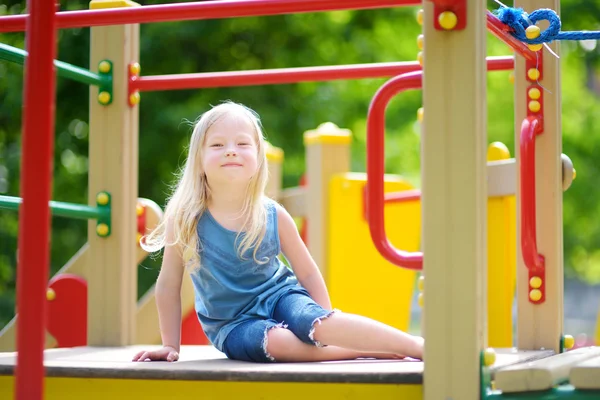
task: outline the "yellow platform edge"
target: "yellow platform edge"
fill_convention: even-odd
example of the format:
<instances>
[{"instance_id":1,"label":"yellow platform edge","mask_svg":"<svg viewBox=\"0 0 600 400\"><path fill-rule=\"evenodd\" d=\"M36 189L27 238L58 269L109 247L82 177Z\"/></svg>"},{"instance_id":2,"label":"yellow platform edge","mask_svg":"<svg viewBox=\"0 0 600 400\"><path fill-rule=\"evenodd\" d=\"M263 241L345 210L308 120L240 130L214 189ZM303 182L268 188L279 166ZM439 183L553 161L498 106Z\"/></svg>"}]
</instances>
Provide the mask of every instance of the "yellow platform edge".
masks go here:
<instances>
[{"instance_id":1,"label":"yellow platform edge","mask_svg":"<svg viewBox=\"0 0 600 400\"><path fill-rule=\"evenodd\" d=\"M346 399L346 400L374 398L379 400L392 399L405 399L418 400L423 398L422 385L414 384L315 383L279 382L248 382L153 380L116 379L49 377L45 378L45 400L107 400L130 400L134 398L142 398L146 400L163 400L167 398L176 398L180 400L223 400L227 399L262 400L278 399L301 400L313 398ZM14 399L14 376L0 376L0 399Z\"/></svg>"}]
</instances>

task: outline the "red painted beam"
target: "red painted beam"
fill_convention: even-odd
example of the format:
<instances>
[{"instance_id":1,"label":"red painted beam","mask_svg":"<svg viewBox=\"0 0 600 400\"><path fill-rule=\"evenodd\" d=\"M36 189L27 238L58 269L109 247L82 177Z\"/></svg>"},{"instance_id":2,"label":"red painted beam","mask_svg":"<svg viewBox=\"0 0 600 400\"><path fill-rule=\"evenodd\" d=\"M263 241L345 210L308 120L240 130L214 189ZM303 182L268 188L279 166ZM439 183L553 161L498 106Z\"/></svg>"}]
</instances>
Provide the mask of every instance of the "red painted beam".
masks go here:
<instances>
[{"instance_id":1,"label":"red painted beam","mask_svg":"<svg viewBox=\"0 0 600 400\"><path fill-rule=\"evenodd\" d=\"M194 20L201 20L240 17L279 15L286 14L343 10L371 9L404 6L414 6L421 5L421 1L415 0L241 0L223 1L210 1L155 5L109 9L70 11L57 13L57 25L59 29L127 24ZM21 15L0 17L0 32L11 32L24 31L28 15Z\"/></svg>"}]
</instances>

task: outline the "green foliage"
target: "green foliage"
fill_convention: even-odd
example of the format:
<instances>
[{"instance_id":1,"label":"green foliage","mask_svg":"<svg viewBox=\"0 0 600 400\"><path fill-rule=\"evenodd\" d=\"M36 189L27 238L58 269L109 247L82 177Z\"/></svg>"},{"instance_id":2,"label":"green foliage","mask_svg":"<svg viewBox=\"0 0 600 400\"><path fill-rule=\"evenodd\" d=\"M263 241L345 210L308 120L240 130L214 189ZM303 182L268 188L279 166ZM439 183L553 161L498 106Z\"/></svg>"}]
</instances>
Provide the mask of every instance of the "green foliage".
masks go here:
<instances>
[{"instance_id":1,"label":"green foliage","mask_svg":"<svg viewBox=\"0 0 600 400\"><path fill-rule=\"evenodd\" d=\"M416 60L416 38L421 29L415 21L416 8L392 9L301 14L297 15L149 24L141 25L141 63L143 75L152 75ZM244 103L258 111L262 118L269 141L285 150L284 187L295 186L304 170L303 132L329 120L353 132L352 171L365 171L366 118L370 100L385 79L359 80L143 93L140 107L139 194L163 206L174 174L183 162L192 122L212 104L228 99ZM600 137L593 134L600 126L598 86L595 93L589 89L592 75L598 74L598 50L585 51L578 44L564 43L562 48L564 152L572 158L578 171L577 180L564 196L565 258L567 270L591 281L600 281L600 226L594 222L600 219L600 190L592 180L598 173L594 153L600 143ZM57 82L53 191L52 199L87 204L87 174L89 89L78 83L59 78ZM0 194L19 196L21 118L23 73L21 66L0 61ZM401 94L390 103L386 117L386 170L406 177L416 185L420 184L420 130L416 121L416 112L422 103L420 91ZM0 211L0 327L14 315L18 218L16 213ZM488 75L488 142L499 140L514 149L513 87L508 80L508 72L493 72ZM84 244L87 233L86 222L53 217L50 272L55 273ZM81 67L95 69L89 65L89 29L59 30L57 58ZM598 29L600 6L578 0L563 0L562 5L563 29ZM147 259L139 266L140 296L157 277L160 260ZM505 45L488 34L488 55L510 55ZM0 7L0 14L24 13L25 1L6 1ZM21 48L25 47L23 33L0 34L0 42ZM88 0L61 1L61 10L87 9ZM497 8L497 4L490 0L487 5L490 10ZM148 0L144 5L160 3Z\"/></svg>"}]
</instances>

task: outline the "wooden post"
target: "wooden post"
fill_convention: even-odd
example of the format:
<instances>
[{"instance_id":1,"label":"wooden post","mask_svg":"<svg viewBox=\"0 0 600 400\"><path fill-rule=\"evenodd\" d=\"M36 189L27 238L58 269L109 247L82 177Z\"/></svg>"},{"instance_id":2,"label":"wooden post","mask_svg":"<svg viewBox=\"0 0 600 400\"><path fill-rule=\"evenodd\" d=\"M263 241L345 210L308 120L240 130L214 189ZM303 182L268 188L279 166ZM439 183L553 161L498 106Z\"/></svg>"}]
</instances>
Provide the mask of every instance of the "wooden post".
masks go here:
<instances>
[{"instance_id":1,"label":"wooden post","mask_svg":"<svg viewBox=\"0 0 600 400\"><path fill-rule=\"evenodd\" d=\"M270 143L267 143L266 155L267 159L269 175L266 191L266 195L274 200L279 201L281 196L282 184L282 170L284 157L284 153L282 149L271 145Z\"/></svg>"},{"instance_id":2,"label":"wooden post","mask_svg":"<svg viewBox=\"0 0 600 400\"><path fill-rule=\"evenodd\" d=\"M545 348L559 352L561 336L563 332L563 234L562 203L563 199L561 154L562 150L560 60L543 48L542 75L538 82L543 88L543 132L535 137L536 214L537 250L545 259L544 301L540 304L533 304L529 298L530 287L528 270L523 260L521 245L521 205L520 174L518 177L517 196L517 348L528 350ZM525 60L521 57L515 57L515 139L517 167L520 172L520 155L518 151L522 121L526 118L528 107L528 89L532 83L527 80L527 70ZM540 8L548 8L560 13L560 0L517 0L514 6L522 8L529 13ZM555 53L560 55L560 42L554 41L549 45ZM538 24L542 31L547 28L547 21Z\"/></svg>"},{"instance_id":3,"label":"wooden post","mask_svg":"<svg viewBox=\"0 0 600 400\"><path fill-rule=\"evenodd\" d=\"M306 176L307 180L305 208L308 227L307 232L308 247L311 254L326 279L327 279L327 245L326 241L328 228L327 219L327 210L329 198L329 187L332 176L339 173L348 172L350 167L350 154L351 132L346 129L341 129L329 121L318 126L316 130L309 130L304 133L304 143L306 147Z\"/></svg>"},{"instance_id":4,"label":"wooden post","mask_svg":"<svg viewBox=\"0 0 600 400\"><path fill-rule=\"evenodd\" d=\"M486 307L485 287L487 258L487 209L486 154L487 141L486 118L486 42L485 1L464 1L466 9L466 27L461 30L435 30L434 23L439 17L434 12L433 2L424 2L424 65L423 88L424 122L422 140L422 205L425 288L424 305L425 358L424 369L424 400L454 399L463 400L480 398L480 358L486 342L486 331L484 319Z\"/></svg>"},{"instance_id":5,"label":"wooden post","mask_svg":"<svg viewBox=\"0 0 600 400\"><path fill-rule=\"evenodd\" d=\"M128 106L128 64L139 59L139 25L119 25L91 28L91 43L90 68L95 70L104 59L112 63L113 84L111 102L108 106L99 103L108 99L105 95L100 94L97 87L90 87L89 193L89 205L96 205L96 195L103 190L110 194L112 214L109 237L100 237L96 230L96 221L90 221L88 227L89 256L86 276L89 284L88 307L88 345L93 346L118 346L134 344L137 294L136 232L136 208L138 188L138 106ZM90 4L91 9L110 8L118 4L113 1L93 0ZM137 6L136 3L123 1L117 6Z\"/></svg>"}]
</instances>

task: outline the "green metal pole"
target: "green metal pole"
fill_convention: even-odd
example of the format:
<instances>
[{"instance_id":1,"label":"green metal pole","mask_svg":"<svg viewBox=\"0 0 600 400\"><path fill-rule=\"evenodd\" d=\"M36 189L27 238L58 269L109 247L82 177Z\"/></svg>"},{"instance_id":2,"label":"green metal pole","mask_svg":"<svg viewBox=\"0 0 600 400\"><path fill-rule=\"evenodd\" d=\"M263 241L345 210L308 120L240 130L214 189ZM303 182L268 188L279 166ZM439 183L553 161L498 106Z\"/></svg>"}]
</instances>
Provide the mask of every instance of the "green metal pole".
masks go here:
<instances>
[{"instance_id":1,"label":"green metal pole","mask_svg":"<svg viewBox=\"0 0 600 400\"><path fill-rule=\"evenodd\" d=\"M101 76L90 71L55 59L54 64L57 69L58 76L71 79L85 84L98 86L108 83ZM26 57L29 56L27 52L21 49L0 43L0 59L2 59L22 65L24 65Z\"/></svg>"},{"instance_id":2,"label":"green metal pole","mask_svg":"<svg viewBox=\"0 0 600 400\"><path fill-rule=\"evenodd\" d=\"M89 206L55 201L50 201L49 204L52 215L57 216L88 220L91 219L105 218L110 216L110 210L103 209ZM5 196L0 195L0 209L5 209L18 211L19 207L22 202L22 198L17 197Z\"/></svg>"}]
</instances>

